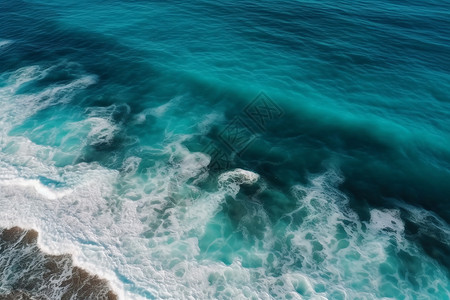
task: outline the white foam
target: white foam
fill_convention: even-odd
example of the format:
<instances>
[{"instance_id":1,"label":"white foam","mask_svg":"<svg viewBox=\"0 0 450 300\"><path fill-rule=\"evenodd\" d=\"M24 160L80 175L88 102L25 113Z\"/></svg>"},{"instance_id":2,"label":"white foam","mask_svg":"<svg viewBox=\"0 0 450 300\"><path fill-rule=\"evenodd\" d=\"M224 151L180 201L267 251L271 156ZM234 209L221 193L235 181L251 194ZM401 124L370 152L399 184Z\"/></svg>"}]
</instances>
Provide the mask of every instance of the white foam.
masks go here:
<instances>
[{"instance_id":1,"label":"white foam","mask_svg":"<svg viewBox=\"0 0 450 300\"><path fill-rule=\"evenodd\" d=\"M91 127L89 132L87 136L89 145L104 144L110 144L118 130L117 126L113 124L108 120L100 118L89 118L81 123L89 123L90 127Z\"/></svg>"},{"instance_id":2,"label":"white foam","mask_svg":"<svg viewBox=\"0 0 450 300\"><path fill-rule=\"evenodd\" d=\"M33 228L41 233L39 244L47 253L58 254L68 253L73 254L76 260L83 254L76 240L77 234L73 232L74 226L82 217L74 217L69 214L63 213L65 209L71 210L70 205L79 201L80 190L93 192L89 185L96 185L100 182L92 183L92 179L85 180L82 173L83 166L64 168L56 168L53 164L52 158L59 150L53 147L37 145L24 137L8 136L9 130L37 112L52 105L68 103L76 92L89 86L96 82L96 76L85 75L66 84L51 86L32 94L16 93L26 83L41 79L51 72L55 67L44 69L37 66L30 66L18 70L10 74L4 87L0 88L0 215L2 216L1 227L20 226L24 228ZM71 188L53 188L45 185L35 178L43 176L67 183ZM106 276L119 288L120 282L109 269L91 265L90 270ZM92 203L85 202L83 208L78 213L90 211ZM84 196L85 200L90 196L103 199L101 194L92 193ZM102 131L93 126L92 136ZM98 134L100 139L108 139L108 134ZM96 175L86 171L84 175ZM85 168L99 168L94 165ZM111 178L108 176L98 176L102 178ZM97 125L103 122L91 122ZM100 184L101 189L106 186Z\"/></svg>"},{"instance_id":3,"label":"white foam","mask_svg":"<svg viewBox=\"0 0 450 300\"><path fill-rule=\"evenodd\" d=\"M69 83L62 85L50 86L37 93L29 94L17 94L18 90L26 83L44 78L50 72L52 68L42 69L38 66L23 67L11 74L8 80L8 85L0 89L0 122L3 122L6 127L2 128L4 132L10 127L21 123L29 117L41 110L51 106L66 103L70 101L76 92L96 83L97 79L96 76L88 75L84 76Z\"/></svg>"},{"instance_id":4,"label":"white foam","mask_svg":"<svg viewBox=\"0 0 450 300\"><path fill-rule=\"evenodd\" d=\"M395 199L388 199L397 206L405 210L409 213L409 219L418 226L420 231L430 236L434 237L438 240L447 245L450 246L450 229L447 222L440 217L435 213L424 209L419 207L416 207Z\"/></svg>"},{"instance_id":5,"label":"white foam","mask_svg":"<svg viewBox=\"0 0 450 300\"><path fill-rule=\"evenodd\" d=\"M400 213L399 210L390 210L386 209L382 210L376 209L372 209L370 212L370 227L375 230L391 230L397 232L401 234L404 230L404 226L403 222L400 217Z\"/></svg>"},{"instance_id":6,"label":"white foam","mask_svg":"<svg viewBox=\"0 0 450 300\"><path fill-rule=\"evenodd\" d=\"M205 115L201 117L201 121L198 123L197 127L200 134L205 135L208 133L215 124L219 124L224 123L225 119L224 115L213 112Z\"/></svg>"},{"instance_id":7,"label":"white foam","mask_svg":"<svg viewBox=\"0 0 450 300\"><path fill-rule=\"evenodd\" d=\"M244 184L249 185L256 183L259 179L259 175L253 172L241 169L236 169L231 171L225 172L220 175L218 180L219 188L226 190L229 194L236 195L239 190L240 186Z\"/></svg>"},{"instance_id":8,"label":"white foam","mask_svg":"<svg viewBox=\"0 0 450 300\"><path fill-rule=\"evenodd\" d=\"M144 110L140 113L135 116L135 121L137 124L141 124L145 122L147 116L153 116L157 118L161 118L162 117L171 109L175 106L177 106L179 102L183 99L184 96L178 96L171 99L167 102L159 106L151 108L148 108Z\"/></svg>"},{"instance_id":9,"label":"white foam","mask_svg":"<svg viewBox=\"0 0 450 300\"><path fill-rule=\"evenodd\" d=\"M11 44L14 42L11 40L4 40L0 39L0 49L6 47Z\"/></svg>"},{"instance_id":10,"label":"white foam","mask_svg":"<svg viewBox=\"0 0 450 300\"><path fill-rule=\"evenodd\" d=\"M183 96L178 96L171 99L166 103L157 107L146 110L146 113L152 115L156 117L161 117L174 106L178 104L183 98Z\"/></svg>"},{"instance_id":11,"label":"white foam","mask_svg":"<svg viewBox=\"0 0 450 300\"><path fill-rule=\"evenodd\" d=\"M208 175L204 170L210 159L206 155L189 151L182 144L189 136L170 134L163 149L151 148L139 149L123 161L120 172L103 167L95 163L84 163L62 167L55 166L51 155L59 150L53 147L36 145L24 137L9 137L5 128L10 128L44 107L69 100L74 91L87 87L89 82L77 85L64 85L65 89L46 93L50 98L42 98L40 92L32 95L16 95L15 91L25 82L44 76L41 67L30 67L14 73L9 85L0 90L9 99L1 101L0 172L0 219L0 227L20 226L40 231L39 245L50 254L71 253L76 264L109 280L121 299L144 299L149 292L156 298L187 299L279 299L289 295L292 299L331 299L338 294L345 298L379 298L379 288L383 284L380 266L385 263L395 271L395 259L390 253L394 238L401 241L402 250L416 258L422 253L418 247L405 241L402 222L398 212L391 210L372 210L370 221L364 223L349 209L347 197L338 190L337 186L344 178L333 169L323 174L311 177L309 184L292 186L291 196L265 188L278 200L285 196L285 203L296 203L296 208L272 223L261 201L241 201L246 213L237 221L236 231L242 232L242 243L247 245L234 254L230 265L208 259L200 248L199 241L210 225L219 226L222 236L213 242L211 247L220 243L227 244L229 236L216 218L220 217L222 205L227 198L236 196L243 185L259 184L264 187L264 179L252 171L237 169L225 172L219 176L216 187L206 191L191 183ZM87 111L87 119L71 123L76 135L90 137L91 141L111 142L118 129L111 118L114 107L104 109L96 108ZM411 298L419 293L426 295L428 286L444 284L445 273L429 258L421 256L423 272L417 274L419 281L418 293L411 291ZM47 186L35 180L40 175L62 183L63 188ZM255 238L250 225L259 220L264 224L261 237ZM243 267L245 254L262 262L254 267ZM392 275L403 288L409 286L407 280L394 271ZM144 151L149 151L159 160L149 161ZM72 151L82 151L82 146ZM127 279L121 280L119 273Z\"/></svg>"},{"instance_id":12,"label":"white foam","mask_svg":"<svg viewBox=\"0 0 450 300\"><path fill-rule=\"evenodd\" d=\"M223 173L218 180L220 189L207 193L186 185L188 180L200 175L195 168L200 154L192 153L179 144L172 144L165 150L172 154L171 164L160 164L148 170L150 189L145 193L141 178L130 176L141 162L140 157L130 157L124 161L124 169L132 170L123 177L118 173L95 164L83 164L63 168L61 178L74 192L58 199L49 199L41 194L19 189L5 193L14 197L14 204L0 200L0 226L30 224L41 232L40 244L44 250L54 254L68 251L74 255L76 264L111 281L121 299L145 299L139 293L147 291L157 298L186 298L201 299L222 298L245 299L253 297L259 299L273 299L288 295L293 299L309 298L314 299L332 298L332 293L338 293L348 298L360 297L373 298L379 274L379 265L387 260L386 248L390 245L388 236L379 235L390 223L386 223L387 218L396 219L392 212L374 211L369 226L373 226L373 230L365 232L358 217L345 207L347 200L333 185L340 178L334 171L311 179L311 185L293 187L293 194L298 203L298 208L290 216L292 222L285 232L273 232L264 209L260 207L241 221L246 223L261 217L267 225L262 248L249 249L264 262L262 267L246 268L237 258L228 266L220 262L199 259L200 251L197 238L204 233L206 226L219 211L226 195L235 196L240 184L253 184L262 179L254 172L238 169ZM130 202L121 197L119 206L112 205L120 193L115 189L118 183L134 187L135 192L140 193L142 197ZM277 241L286 239L289 235L293 246L281 256L275 256L274 245ZM281 276L271 275L269 265L278 265L286 270ZM333 235L341 225L348 237L339 239ZM365 287L356 290L353 286L366 278L370 280ZM296 213L307 210L306 218L300 224ZM117 272L124 275L132 284L122 283L117 276ZM302 257L302 269L289 266ZM325 292L315 291L317 284L324 284ZM150 239L143 236L149 229L153 235ZM186 164L191 171L185 172L179 168ZM321 263L314 260L318 255L325 258ZM350 262L348 257L353 255L361 257ZM5 191L0 189L0 199L4 199ZM318 250L314 243L320 243L324 249ZM273 263L267 263L269 255L273 256ZM339 241L348 241L346 246L339 245ZM177 185L171 185L171 180L177 180ZM174 199L180 193L185 196ZM190 188L189 193L184 188Z\"/></svg>"},{"instance_id":13,"label":"white foam","mask_svg":"<svg viewBox=\"0 0 450 300\"><path fill-rule=\"evenodd\" d=\"M17 179L0 180L0 186L9 187L22 187L31 188L35 190L39 194L48 199L53 200L59 199L68 195L73 191L69 190L61 190L55 191L49 188L44 185L38 180L29 180L21 178L15 178Z\"/></svg>"},{"instance_id":14,"label":"white foam","mask_svg":"<svg viewBox=\"0 0 450 300\"><path fill-rule=\"evenodd\" d=\"M135 175L136 171L137 171L142 160L140 157L132 156L131 156L127 158L123 162L121 170L128 176L132 176Z\"/></svg>"},{"instance_id":15,"label":"white foam","mask_svg":"<svg viewBox=\"0 0 450 300\"><path fill-rule=\"evenodd\" d=\"M383 297L384 290L383 285L392 281L388 276L395 277L398 283L391 291L398 293L396 297L415 297L426 294L428 286L422 283L439 281L442 286L449 285L440 279L445 277L442 268L438 266L414 244L406 240L404 236L404 225L398 210L372 209L370 222L361 222L356 214L349 209L347 197L335 188L343 178L336 171L331 170L322 175L311 178L309 185L298 185L292 188L293 195L298 199L298 207L283 219L288 225L286 233L293 245L289 252L291 259L301 261L302 270L312 286L321 285L325 290L321 293L312 292L309 288L303 286L302 290L311 297L323 296L329 298L335 298L334 292L348 299L360 297L365 298L378 298ZM424 281L418 284L420 292L414 292L407 287L411 283L397 272L397 266L400 259L392 254L392 247L396 247L397 251L402 250L412 257L419 257L422 264L423 272L416 273L417 282L421 277ZM275 233L273 239L278 239L281 233Z\"/></svg>"},{"instance_id":16,"label":"white foam","mask_svg":"<svg viewBox=\"0 0 450 300\"><path fill-rule=\"evenodd\" d=\"M184 157L180 163L179 167L180 169L180 174L183 178L187 178L187 179L195 177L199 175L208 165L210 161L210 160L205 154L201 153L189 153Z\"/></svg>"},{"instance_id":17,"label":"white foam","mask_svg":"<svg viewBox=\"0 0 450 300\"><path fill-rule=\"evenodd\" d=\"M54 105L68 103L77 92L95 83L97 77L89 75L82 75L78 78L66 84L50 86L33 93L18 93L19 89L26 83L42 79L52 72L54 69L65 66L56 65L45 69L38 66L31 66L22 68L9 74L6 80L7 85L0 89L0 150L0 158L4 161L22 168L24 173L37 173L33 170L48 168L52 169L51 162L56 157L62 157L73 156L72 162L78 154L79 156L81 148L75 148L72 153L66 153L64 149L53 148L48 146L38 145L24 137L18 136L9 136L10 130L41 110ZM45 174L28 174L32 177L37 177Z\"/></svg>"}]
</instances>

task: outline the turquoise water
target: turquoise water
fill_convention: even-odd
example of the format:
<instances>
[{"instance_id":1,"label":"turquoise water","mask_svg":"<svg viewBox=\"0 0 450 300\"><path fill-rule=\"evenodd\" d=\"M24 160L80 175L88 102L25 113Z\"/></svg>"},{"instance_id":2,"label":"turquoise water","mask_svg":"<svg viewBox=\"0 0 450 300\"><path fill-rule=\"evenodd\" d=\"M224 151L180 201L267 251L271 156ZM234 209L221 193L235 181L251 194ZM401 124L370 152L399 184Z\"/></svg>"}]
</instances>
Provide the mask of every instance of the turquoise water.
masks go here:
<instances>
[{"instance_id":1,"label":"turquoise water","mask_svg":"<svg viewBox=\"0 0 450 300\"><path fill-rule=\"evenodd\" d=\"M38 230L40 248L51 254L71 253L76 264L108 280L120 299L379 299L450 299L450 95L450 29L450 3L446 1L358 1L196 1L188 4L180 1L0 1L0 228L19 226ZM8 280L1 278L0 294L15 288Z\"/></svg>"}]
</instances>

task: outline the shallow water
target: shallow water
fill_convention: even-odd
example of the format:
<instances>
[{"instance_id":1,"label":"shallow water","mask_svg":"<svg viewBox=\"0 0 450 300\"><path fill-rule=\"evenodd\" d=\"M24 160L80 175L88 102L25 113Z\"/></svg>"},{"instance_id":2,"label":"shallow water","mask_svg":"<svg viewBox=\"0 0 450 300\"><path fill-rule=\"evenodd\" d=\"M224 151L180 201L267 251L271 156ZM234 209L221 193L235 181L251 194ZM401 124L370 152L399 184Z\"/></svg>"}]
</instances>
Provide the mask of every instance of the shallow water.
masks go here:
<instances>
[{"instance_id":1,"label":"shallow water","mask_svg":"<svg viewBox=\"0 0 450 300\"><path fill-rule=\"evenodd\" d=\"M53 255L71 254L75 265L106 279L120 299L304 299L314 298L343 299L450 299L450 254L450 116L449 7L448 1L403 2L251 1L196 1L190 4L179 1L28 1L0 1L0 205L0 228L20 227L39 231L39 249ZM11 283L18 279L0 275L0 295L19 293Z\"/></svg>"}]
</instances>

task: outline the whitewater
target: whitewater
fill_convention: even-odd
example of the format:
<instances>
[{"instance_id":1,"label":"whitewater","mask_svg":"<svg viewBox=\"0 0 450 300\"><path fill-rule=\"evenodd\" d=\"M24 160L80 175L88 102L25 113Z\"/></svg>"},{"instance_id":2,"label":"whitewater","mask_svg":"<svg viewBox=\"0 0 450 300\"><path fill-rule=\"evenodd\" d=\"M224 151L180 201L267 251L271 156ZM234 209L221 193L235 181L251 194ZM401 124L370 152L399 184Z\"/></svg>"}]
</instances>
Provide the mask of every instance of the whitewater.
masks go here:
<instances>
[{"instance_id":1,"label":"whitewater","mask_svg":"<svg viewBox=\"0 0 450 300\"><path fill-rule=\"evenodd\" d=\"M0 1L0 131L0 296L15 299L140 299L450 299L450 141L449 60L448 3L339 2L269 1L235 3L202 1L193 3L144 1L68 1L14 1Z\"/></svg>"}]
</instances>

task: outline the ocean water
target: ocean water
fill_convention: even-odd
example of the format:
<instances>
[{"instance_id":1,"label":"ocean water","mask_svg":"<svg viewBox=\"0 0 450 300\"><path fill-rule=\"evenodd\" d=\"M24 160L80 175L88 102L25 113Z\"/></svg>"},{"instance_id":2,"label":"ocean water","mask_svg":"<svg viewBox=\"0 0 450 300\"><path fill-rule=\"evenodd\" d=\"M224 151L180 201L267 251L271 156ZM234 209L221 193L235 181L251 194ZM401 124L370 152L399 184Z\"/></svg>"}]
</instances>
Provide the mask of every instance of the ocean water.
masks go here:
<instances>
[{"instance_id":1,"label":"ocean water","mask_svg":"<svg viewBox=\"0 0 450 300\"><path fill-rule=\"evenodd\" d=\"M16 228L17 237L0 243L0 299L108 299L105 282L119 299L450 299L450 11L450 1L347 1L251 0L233 1L54 0L0 0L0 229ZM91 278L99 287L97 294L66 286L69 276ZM54 259L61 270L48 274L47 259ZM31 231L21 232L17 227L38 232L32 243L24 242ZM9 231L1 231L3 240Z\"/></svg>"}]
</instances>

